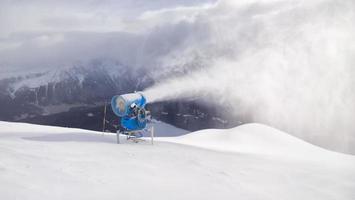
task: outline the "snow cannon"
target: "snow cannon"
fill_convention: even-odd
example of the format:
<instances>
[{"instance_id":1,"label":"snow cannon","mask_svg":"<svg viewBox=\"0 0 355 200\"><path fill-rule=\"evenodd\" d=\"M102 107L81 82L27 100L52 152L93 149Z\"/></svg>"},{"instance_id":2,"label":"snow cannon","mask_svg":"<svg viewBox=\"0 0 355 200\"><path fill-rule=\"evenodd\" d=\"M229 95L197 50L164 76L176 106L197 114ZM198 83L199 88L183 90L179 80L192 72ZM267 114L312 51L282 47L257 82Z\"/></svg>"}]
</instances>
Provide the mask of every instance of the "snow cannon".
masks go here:
<instances>
[{"instance_id":1,"label":"snow cannon","mask_svg":"<svg viewBox=\"0 0 355 200\"><path fill-rule=\"evenodd\" d=\"M111 101L111 106L113 111L117 116L121 118L121 129L123 133L142 130L146 127L148 115L147 117L147 111L145 110L145 106L147 102L146 99L142 93L136 92L137 93L132 93L114 96Z\"/></svg>"}]
</instances>

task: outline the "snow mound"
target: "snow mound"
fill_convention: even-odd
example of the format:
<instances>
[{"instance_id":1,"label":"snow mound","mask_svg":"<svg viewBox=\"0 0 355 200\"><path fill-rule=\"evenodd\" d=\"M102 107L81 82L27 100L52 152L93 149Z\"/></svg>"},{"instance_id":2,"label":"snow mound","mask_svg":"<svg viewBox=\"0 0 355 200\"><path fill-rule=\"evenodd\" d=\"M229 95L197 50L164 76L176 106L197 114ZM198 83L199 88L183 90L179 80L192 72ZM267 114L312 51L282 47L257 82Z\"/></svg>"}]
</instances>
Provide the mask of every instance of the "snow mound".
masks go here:
<instances>
[{"instance_id":1,"label":"snow mound","mask_svg":"<svg viewBox=\"0 0 355 200\"><path fill-rule=\"evenodd\" d=\"M307 159L327 159L331 156L350 157L354 157L352 156L330 151L314 145L274 128L262 124L254 123L249 124L245 124L231 129L209 129L197 131L186 135L174 138L162 138L158 140L162 141L171 142L193 146L212 150L232 152L278 156L291 157L295 157Z\"/></svg>"}]
</instances>

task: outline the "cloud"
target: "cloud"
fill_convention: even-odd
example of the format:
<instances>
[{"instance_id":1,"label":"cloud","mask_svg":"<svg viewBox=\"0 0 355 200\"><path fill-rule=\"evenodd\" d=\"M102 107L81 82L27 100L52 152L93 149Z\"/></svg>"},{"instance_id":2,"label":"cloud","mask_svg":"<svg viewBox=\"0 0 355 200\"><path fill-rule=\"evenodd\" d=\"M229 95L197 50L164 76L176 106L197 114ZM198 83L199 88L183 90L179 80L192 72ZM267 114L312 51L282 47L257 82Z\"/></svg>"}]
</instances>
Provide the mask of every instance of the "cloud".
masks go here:
<instances>
[{"instance_id":1,"label":"cloud","mask_svg":"<svg viewBox=\"0 0 355 200\"><path fill-rule=\"evenodd\" d=\"M168 10L177 7L187 7L199 5L212 0L206 0L188 1L184 0L164 1L122 0L121 1L105 0L99 1L99 0L69 1L66 0L62 1L36 0L30 2L19 0L12 1L2 0L0 8L0 37L5 37L17 32L50 32L80 31L111 32L121 31L132 32L140 28L135 25L138 23L137 18L141 17L142 13L154 12L158 10Z\"/></svg>"},{"instance_id":2,"label":"cloud","mask_svg":"<svg viewBox=\"0 0 355 200\"><path fill-rule=\"evenodd\" d=\"M3 71L20 71L24 73L42 71L73 65L78 62L85 62L97 59L106 59L118 61L128 66L146 66L154 65L156 58L169 51L175 44L167 45L163 43L171 39L171 43L181 41L188 32L182 30L185 18L174 17L175 21L169 21L168 17L164 16L165 22L153 17L157 13L161 15L178 10L188 14L192 10L197 10L201 7L206 7L208 0L194 1L177 0L173 1L112 1L108 0L100 1L56 1L36 0L31 2L18 0L19 1L1 1L0 12L0 66ZM2 73L2 77L7 75Z\"/></svg>"}]
</instances>

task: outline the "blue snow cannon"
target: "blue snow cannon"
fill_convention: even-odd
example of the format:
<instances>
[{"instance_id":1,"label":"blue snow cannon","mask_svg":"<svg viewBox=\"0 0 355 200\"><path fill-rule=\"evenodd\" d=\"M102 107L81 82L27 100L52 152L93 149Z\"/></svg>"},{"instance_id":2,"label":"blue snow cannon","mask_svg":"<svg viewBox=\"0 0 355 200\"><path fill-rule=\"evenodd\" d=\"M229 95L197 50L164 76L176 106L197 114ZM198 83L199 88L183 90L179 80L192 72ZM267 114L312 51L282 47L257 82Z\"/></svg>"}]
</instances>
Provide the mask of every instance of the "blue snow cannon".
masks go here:
<instances>
[{"instance_id":1,"label":"blue snow cannon","mask_svg":"<svg viewBox=\"0 0 355 200\"><path fill-rule=\"evenodd\" d=\"M123 128L125 133L126 132L138 131L145 128L147 124L147 113L145 109L145 106L147 102L145 96L144 98L143 94L136 92L138 93L132 93L121 95L117 95L113 97L111 101L111 105L112 109L115 114L116 115L121 118L120 125L121 123L121 128Z\"/></svg>"}]
</instances>

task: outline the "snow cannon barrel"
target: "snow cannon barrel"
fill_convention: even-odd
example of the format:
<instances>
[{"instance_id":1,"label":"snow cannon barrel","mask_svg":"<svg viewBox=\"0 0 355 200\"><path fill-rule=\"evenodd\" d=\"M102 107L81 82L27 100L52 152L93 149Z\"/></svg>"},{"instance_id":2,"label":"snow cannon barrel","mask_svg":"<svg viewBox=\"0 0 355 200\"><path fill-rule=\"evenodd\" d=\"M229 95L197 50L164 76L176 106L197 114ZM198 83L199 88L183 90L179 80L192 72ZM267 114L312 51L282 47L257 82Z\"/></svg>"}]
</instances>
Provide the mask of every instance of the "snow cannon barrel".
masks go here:
<instances>
[{"instance_id":1,"label":"snow cannon barrel","mask_svg":"<svg viewBox=\"0 0 355 200\"><path fill-rule=\"evenodd\" d=\"M134 104L139 107L143 109L146 104L146 98L142 95L144 94L140 93L136 92L138 93L132 93L121 95L117 95L112 98L111 102L111 106L113 111L117 116L122 117L126 116L130 114L130 108L132 104Z\"/></svg>"}]
</instances>

